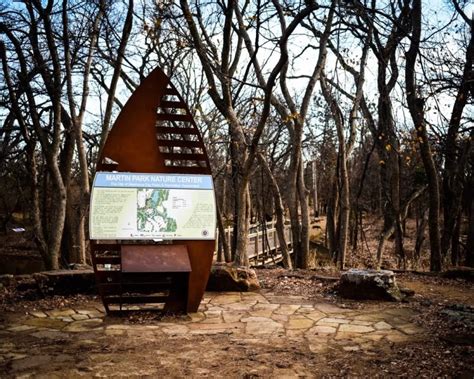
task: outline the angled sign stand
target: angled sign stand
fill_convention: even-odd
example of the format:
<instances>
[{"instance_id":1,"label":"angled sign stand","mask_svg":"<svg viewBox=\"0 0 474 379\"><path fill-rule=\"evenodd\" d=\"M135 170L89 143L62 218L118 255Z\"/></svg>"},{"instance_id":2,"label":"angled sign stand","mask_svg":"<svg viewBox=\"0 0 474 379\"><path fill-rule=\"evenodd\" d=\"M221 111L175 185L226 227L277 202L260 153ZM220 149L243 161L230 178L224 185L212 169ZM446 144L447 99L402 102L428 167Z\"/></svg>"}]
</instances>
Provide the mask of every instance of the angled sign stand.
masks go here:
<instances>
[{"instance_id":1,"label":"angled sign stand","mask_svg":"<svg viewBox=\"0 0 474 379\"><path fill-rule=\"evenodd\" d=\"M122 310L122 304L164 303L164 310L172 312L197 312L209 276L215 243L216 213L214 190L209 160L200 134L187 106L170 81L160 68L156 68L142 83L132 95L122 110L109 134L97 166L91 197L89 228L91 243L91 254L99 292L107 313L117 306Z\"/></svg>"}]
</instances>

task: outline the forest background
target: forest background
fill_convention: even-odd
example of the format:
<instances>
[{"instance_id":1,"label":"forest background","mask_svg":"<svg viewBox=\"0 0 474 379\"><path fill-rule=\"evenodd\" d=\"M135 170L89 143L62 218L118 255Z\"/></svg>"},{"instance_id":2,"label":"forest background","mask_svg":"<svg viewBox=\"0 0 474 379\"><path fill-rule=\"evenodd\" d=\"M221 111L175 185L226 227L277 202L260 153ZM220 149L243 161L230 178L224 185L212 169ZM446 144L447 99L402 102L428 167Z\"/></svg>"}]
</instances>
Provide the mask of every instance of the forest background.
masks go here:
<instances>
[{"instance_id":1,"label":"forest background","mask_svg":"<svg viewBox=\"0 0 474 379\"><path fill-rule=\"evenodd\" d=\"M420 267L438 271L450 265L474 266L474 176L473 127L474 72L473 9L467 0L423 1L419 0L281 1L277 0L213 1L92 0L0 1L0 229L5 234L16 221L14 215L21 214L48 269L87 261L87 220L91 183L97 158L115 118L130 95L151 70L160 65L190 106L206 143L216 187L220 236L219 258L240 265L249 265L247 246L250 223L275 219L281 246L288 246L283 231L285 223L291 224L293 258L286 248L282 250L284 267L311 268L315 261L310 246L310 223L315 216L326 216L325 249L341 270L349 258L360 251L367 223L383 223L374 254L374 267L381 266L388 241L392 241L399 268ZM415 222L414 249L405 247L407 219ZM234 228L233 239L226 241L225 226Z\"/></svg>"}]
</instances>

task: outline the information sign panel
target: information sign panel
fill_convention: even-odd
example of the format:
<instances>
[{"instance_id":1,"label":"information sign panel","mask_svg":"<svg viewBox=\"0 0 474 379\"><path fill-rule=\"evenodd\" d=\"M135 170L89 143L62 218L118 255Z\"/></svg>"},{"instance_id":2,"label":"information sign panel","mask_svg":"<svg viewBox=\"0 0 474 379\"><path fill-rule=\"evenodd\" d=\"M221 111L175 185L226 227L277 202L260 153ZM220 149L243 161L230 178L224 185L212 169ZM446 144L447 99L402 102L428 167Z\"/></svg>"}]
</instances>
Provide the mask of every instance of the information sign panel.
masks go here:
<instances>
[{"instance_id":1,"label":"information sign panel","mask_svg":"<svg viewBox=\"0 0 474 379\"><path fill-rule=\"evenodd\" d=\"M89 228L90 238L102 240L111 239L127 239L140 240L145 239L206 240L215 239L216 219L216 211L212 175L126 173L122 172L97 172L94 181L91 195Z\"/></svg>"}]
</instances>

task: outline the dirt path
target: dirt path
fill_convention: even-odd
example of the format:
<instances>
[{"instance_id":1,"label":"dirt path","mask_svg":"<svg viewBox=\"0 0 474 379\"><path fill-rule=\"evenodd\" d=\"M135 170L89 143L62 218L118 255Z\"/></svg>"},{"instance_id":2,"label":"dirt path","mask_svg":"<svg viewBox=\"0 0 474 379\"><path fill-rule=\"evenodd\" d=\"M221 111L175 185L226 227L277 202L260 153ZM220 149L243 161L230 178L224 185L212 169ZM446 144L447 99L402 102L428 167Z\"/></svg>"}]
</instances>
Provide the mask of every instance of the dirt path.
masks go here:
<instances>
[{"instance_id":1,"label":"dirt path","mask_svg":"<svg viewBox=\"0 0 474 379\"><path fill-rule=\"evenodd\" d=\"M412 290L417 294L433 301L441 302L460 303L474 307L474 291L473 286L466 286L451 280L446 282L441 285L431 281L426 280L424 281L419 278L414 278L413 276L399 280L402 285Z\"/></svg>"}]
</instances>

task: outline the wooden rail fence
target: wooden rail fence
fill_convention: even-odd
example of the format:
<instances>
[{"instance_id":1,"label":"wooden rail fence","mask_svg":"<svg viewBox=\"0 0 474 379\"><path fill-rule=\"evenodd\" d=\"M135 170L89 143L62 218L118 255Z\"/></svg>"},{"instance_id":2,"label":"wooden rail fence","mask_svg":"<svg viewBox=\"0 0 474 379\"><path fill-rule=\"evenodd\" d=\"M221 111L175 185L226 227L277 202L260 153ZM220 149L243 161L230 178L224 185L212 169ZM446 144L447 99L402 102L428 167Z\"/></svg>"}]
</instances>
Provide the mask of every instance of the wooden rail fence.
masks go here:
<instances>
[{"instance_id":1,"label":"wooden rail fence","mask_svg":"<svg viewBox=\"0 0 474 379\"><path fill-rule=\"evenodd\" d=\"M263 266L269 264L274 264L279 263L282 259L282 255L280 251L280 243L275 226L275 221L271 221L264 224L252 224L250 227L248 239L247 250L251 267L252 266ZM292 234L290 225L285 225L284 231L286 240L291 253ZM229 227L225 229L227 243L229 243L233 237L233 227ZM216 248L218 245L218 236L216 239Z\"/></svg>"}]
</instances>

